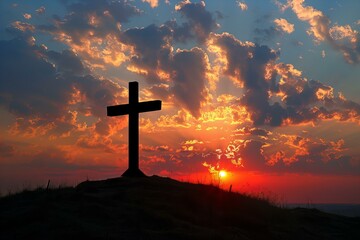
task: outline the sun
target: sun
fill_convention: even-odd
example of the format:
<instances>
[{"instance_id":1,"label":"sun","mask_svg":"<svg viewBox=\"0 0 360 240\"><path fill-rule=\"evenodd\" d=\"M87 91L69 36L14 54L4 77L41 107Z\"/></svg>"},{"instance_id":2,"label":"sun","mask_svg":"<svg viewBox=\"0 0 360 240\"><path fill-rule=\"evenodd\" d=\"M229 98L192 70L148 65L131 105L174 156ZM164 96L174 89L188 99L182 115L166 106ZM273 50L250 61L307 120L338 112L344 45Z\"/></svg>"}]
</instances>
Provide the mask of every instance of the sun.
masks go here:
<instances>
[{"instance_id":1,"label":"sun","mask_svg":"<svg viewBox=\"0 0 360 240\"><path fill-rule=\"evenodd\" d=\"M219 177L222 178L226 177L227 176L227 172L224 170L220 170L219 173Z\"/></svg>"}]
</instances>

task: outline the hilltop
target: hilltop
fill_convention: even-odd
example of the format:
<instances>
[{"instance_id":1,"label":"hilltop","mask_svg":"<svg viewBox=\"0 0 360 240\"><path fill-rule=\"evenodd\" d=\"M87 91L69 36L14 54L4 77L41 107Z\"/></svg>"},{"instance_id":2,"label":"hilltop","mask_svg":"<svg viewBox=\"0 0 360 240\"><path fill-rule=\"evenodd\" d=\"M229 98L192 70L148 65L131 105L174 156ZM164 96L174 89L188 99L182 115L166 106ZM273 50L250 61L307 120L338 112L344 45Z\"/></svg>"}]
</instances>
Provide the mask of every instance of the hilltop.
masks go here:
<instances>
[{"instance_id":1,"label":"hilltop","mask_svg":"<svg viewBox=\"0 0 360 240\"><path fill-rule=\"evenodd\" d=\"M99 181L86 181L74 187L54 189L39 189L0 198L0 231L1 239L109 239L360 239L360 218L352 218L325 213L315 209L285 209L274 206L265 200L222 190L214 186L179 182L172 179L154 176L143 178L117 178Z\"/></svg>"}]
</instances>

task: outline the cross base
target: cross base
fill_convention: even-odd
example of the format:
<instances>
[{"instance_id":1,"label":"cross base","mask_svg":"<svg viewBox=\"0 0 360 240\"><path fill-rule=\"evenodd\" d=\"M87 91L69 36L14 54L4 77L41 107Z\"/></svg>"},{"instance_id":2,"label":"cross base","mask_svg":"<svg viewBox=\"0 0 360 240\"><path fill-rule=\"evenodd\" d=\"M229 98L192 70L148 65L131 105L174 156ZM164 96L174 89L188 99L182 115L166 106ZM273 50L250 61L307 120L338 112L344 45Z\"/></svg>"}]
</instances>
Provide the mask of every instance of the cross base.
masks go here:
<instances>
[{"instance_id":1,"label":"cross base","mask_svg":"<svg viewBox=\"0 0 360 240\"><path fill-rule=\"evenodd\" d=\"M128 168L122 175L122 177L147 177L140 169L136 168Z\"/></svg>"}]
</instances>

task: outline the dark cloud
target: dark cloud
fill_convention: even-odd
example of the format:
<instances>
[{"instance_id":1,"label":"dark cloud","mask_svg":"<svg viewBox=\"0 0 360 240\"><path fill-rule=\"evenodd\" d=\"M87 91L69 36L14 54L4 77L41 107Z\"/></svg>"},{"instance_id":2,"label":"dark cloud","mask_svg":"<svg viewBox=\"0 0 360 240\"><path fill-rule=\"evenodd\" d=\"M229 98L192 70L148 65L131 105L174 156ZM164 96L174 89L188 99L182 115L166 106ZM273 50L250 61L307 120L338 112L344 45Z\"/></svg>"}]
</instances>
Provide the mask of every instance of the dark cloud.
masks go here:
<instances>
[{"instance_id":1,"label":"dark cloud","mask_svg":"<svg viewBox=\"0 0 360 240\"><path fill-rule=\"evenodd\" d=\"M105 106L115 103L124 90L117 85L106 79L102 80L90 75L81 75L88 72L83 66L80 60L71 51L65 51L61 53L51 51L47 51L43 48L35 45L29 45L25 40L18 39L7 41L0 41L0 105L6 109L15 116L27 119L17 122L16 129L26 131L23 127L39 131L53 133L67 132L73 128L76 128L76 111L77 111L101 118L106 118Z\"/></svg>"},{"instance_id":2,"label":"dark cloud","mask_svg":"<svg viewBox=\"0 0 360 240\"><path fill-rule=\"evenodd\" d=\"M80 0L75 2L65 1L65 5L69 13L62 19L60 16L54 16L54 26L39 26L40 29L47 30L56 33L65 33L71 37L72 42L78 45L82 44L82 38L104 37L108 34L112 33L119 34L119 24L128 21L130 17L140 14L140 12L137 8L131 5L129 1L123 0L118 1L98 0Z\"/></svg>"},{"instance_id":3,"label":"dark cloud","mask_svg":"<svg viewBox=\"0 0 360 240\"><path fill-rule=\"evenodd\" d=\"M161 79L157 76L156 70L163 68L167 68L170 61L171 45L172 37L170 28L164 25L159 27L155 25L150 25L144 28L133 28L126 31L121 35L121 39L125 44L130 45L134 47L134 53L131 59L131 64L137 68L141 69L146 71L146 76L147 80L153 83L156 82L161 82Z\"/></svg>"},{"instance_id":4,"label":"dark cloud","mask_svg":"<svg viewBox=\"0 0 360 240\"><path fill-rule=\"evenodd\" d=\"M266 163L265 159L262 153L262 146L266 144L265 143L258 141L253 140L249 140L244 142L245 143L241 145L238 153L241 157L243 159L244 163L243 163L245 168L251 170L256 170L260 168L265 168L263 167L267 164Z\"/></svg>"},{"instance_id":5,"label":"dark cloud","mask_svg":"<svg viewBox=\"0 0 360 240\"><path fill-rule=\"evenodd\" d=\"M85 68L82 63L80 59L75 55L75 53L69 50L65 50L61 53L53 51L51 51L46 52L47 57L50 61L54 62L56 69L57 72L67 73L77 75L84 75L85 73Z\"/></svg>"},{"instance_id":6,"label":"dark cloud","mask_svg":"<svg viewBox=\"0 0 360 240\"><path fill-rule=\"evenodd\" d=\"M142 28L131 28L122 32L119 23L125 22L131 17L141 12L127 1L84 1L63 1L69 13L62 18L54 15L54 24L49 26L38 26L39 29L52 33L58 39L66 43L81 56L85 63L95 65L115 61L105 59L103 48L106 45L106 51L111 51L120 54L124 54L123 59L118 61L116 65L126 60L130 60L129 70L141 75L150 83L160 85L164 83L168 84L168 94L162 90L161 94L166 100L174 95L176 101L195 116L199 118L201 104L206 101L207 93L205 88L207 65L206 54L198 49L192 49L188 51L173 52L172 43L177 42L184 42L195 37L203 43L210 32L217 27L215 20L211 13L206 10L204 2L197 3L183 2L175 7L188 21L178 25L175 20L167 22L160 26L152 25ZM48 58L59 66L64 71L70 71L72 75L84 75L84 69L80 69L81 63L73 62L72 51L64 51L61 56L64 62L60 62L57 52L48 52ZM76 87L82 86L85 93L92 91L87 86L91 84L91 78L84 80L78 77ZM108 47L112 44L118 46L116 50ZM192 76L186 73L189 69L193 72ZM100 114L100 110L95 110L95 114ZM88 83L86 85L82 84L83 80ZM95 45L101 40L101 45ZM123 51L129 51L126 55ZM80 71L75 74L74 70ZM122 49L126 46L127 50Z\"/></svg>"},{"instance_id":7,"label":"dark cloud","mask_svg":"<svg viewBox=\"0 0 360 240\"><path fill-rule=\"evenodd\" d=\"M183 1L177 5L175 9L181 13L185 17L189 20L189 24L191 27L192 31L201 43L205 41L211 32L218 28L218 24L217 24L215 19L212 14L205 9L205 2L203 1L196 3L192 3L189 1Z\"/></svg>"},{"instance_id":8,"label":"dark cloud","mask_svg":"<svg viewBox=\"0 0 360 240\"><path fill-rule=\"evenodd\" d=\"M120 36L123 42L134 47L134 53L131 57L131 64L132 70L144 75L148 82L161 86L161 82L171 83L169 88L161 88L157 87L148 89L155 94L159 94L161 89L161 96L166 99L173 95L178 103L196 117L200 117L200 108L202 103L206 101L207 97L206 86L206 73L208 70L208 64L207 55L199 48L194 48L190 50L180 50L173 52L171 45L173 38L173 32L168 25L157 26L151 25L145 28L134 28L126 31ZM165 78L160 72L165 73Z\"/></svg>"},{"instance_id":9,"label":"dark cloud","mask_svg":"<svg viewBox=\"0 0 360 240\"><path fill-rule=\"evenodd\" d=\"M267 15L262 15L256 18L254 22L254 24L258 27L255 27L253 31L255 35L254 40L255 42L260 43L273 40L276 37L280 36L281 34L282 33L271 24L272 15L266 14Z\"/></svg>"},{"instance_id":10,"label":"dark cloud","mask_svg":"<svg viewBox=\"0 0 360 240\"><path fill-rule=\"evenodd\" d=\"M154 84L156 85L152 85L148 90L152 95L153 98L158 99L162 99L162 101L170 101L172 98L171 94L169 94L170 90L170 86L167 84Z\"/></svg>"},{"instance_id":11,"label":"dark cloud","mask_svg":"<svg viewBox=\"0 0 360 240\"><path fill-rule=\"evenodd\" d=\"M322 119L356 120L360 118L359 104L334 96L332 88L314 80L308 80L301 77L301 72L297 70L290 64L275 63L278 57L278 53L266 46L250 43L243 43L230 34L211 34L211 44L215 44L221 48L227 60L227 65L223 72L237 81L236 82L244 88L245 92L239 103L245 106L250 115L251 119L255 125L262 125L267 124L273 126L280 126L286 121L293 124L298 124L306 122L315 122ZM270 94L279 94L283 95L281 101L272 102ZM283 80L278 81L279 77Z\"/></svg>"},{"instance_id":12,"label":"dark cloud","mask_svg":"<svg viewBox=\"0 0 360 240\"><path fill-rule=\"evenodd\" d=\"M5 158L13 156L15 152L15 147L11 144L6 143L2 142L0 142L0 159L3 158Z\"/></svg>"},{"instance_id":13,"label":"dark cloud","mask_svg":"<svg viewBox=\"0 0 360 240\"><path fill-rule=\"evenodd\" d=\"M61 116L65 111L65 104L71 99L71 92L69 91L71 84L70 80L66 79L59 79L56 73L56 69L41 56L43 50L35 46L31 46L22 40L12 40L10 41L0 41L0 67L1 79L0 86L1 105L5 106L9 111L17 116L25 117L35 114L39 117L50 118L55 118Z\"/></svg>"},{"instance_id":14,"label":"dark cloud","mask_svg":"<svg viewBox=\"0 0 360 240\"><path fill-rule=\"evenodd\" d=\"M273 39L282 35L282 31L280 31L276 28L272 26L268 28L256 28L255 27L254 32L256 36L254 39L255 42L260 43L273 40Z\"/></svg>"},{"instance_id":15,"label":"dark cloud","mask_svg":"<svg viewBox=\"0 0 360 240\"><path fill-rule=\"evenodd\" d=\"M279 111L277 104L272 106L269 103L269 92L274 86L275 77L269 80L265 80L265 73L267 64L275 61L279 54L266 46L262 46L255 44L243 43L236 39L232 35L224 33L220 35L212 34L214 44L219 46L223 50L227 60L227 65L224 73L236 79L245 89L245 94L241 100L241 104L246 105L247 110L248 110L255 125L262 125L270 118L271 124L277 124L277 120L272 118L272 110Z\"/></svg>"},{"instance_id":16,"label":"dark cloud","mask_svg":"<svg viewBox=\"0 0 360 240\"><path fill-rule=\"evenodd\" d=\"M127 102L123 97L119 97L125 89L116 84L111 81L107 80L101 80L91 75L88 75L80 77L74 77L74 84L75 88L79 90L81 94L86 98L84 103L87 109L89 109L91 114L95 116L103 118L106 117L106 110L105 106L111 105L118 101L123 102Z\"/></svg>"},{"instance_id":17,"label":"dark cloud","mask_svg":"<svg viewBox=\"0 0 360 240\"><path fill-rule=\"evenodd\" d=\"M46 7L42 6L41 7L35 10L38 15L46 14L45 13L46 9L44 8Z\"/></svg>"},{"instance_id":18,"label":"dark cloud","mask_svg":"<svg viewBox=\"0 0 360 240\"><path fill-rule=\"evenodd\" d=\"M289 67L290 65L279 64L277 71L285 80L279 86L279 91L284 94L283 101L286 106L286 112L284 118L289 118L293 123L297 123L315 121L323 119L337 119L343 121L359 119L360 113L360 105L352 101L344 99L343 97L335 96L334 97L333 88L318 81L305 79L295 75Z\"/></svg>"},{"instance_id":19,"label":"dark cloud","mask_svg":"<svg viewBox=\"0 0 360 240\"><path fill-rule=\"evenodd\" d=\"M176 99L195 117L200 117L200 112L201 104L206 101L207 96L206 87L206 78L205 74L208 66L207 57L201 49L197 48L192 48L194 49L188 50L179 51L174 55L173 62L173 74L172 78L174 82L174 86L172 87L172 91Z\"/></svg>"},{"instance_id":20,"label":"dark cloud","mask_svg":"<svg viewBox=\"0 0 360 240\"><path fill-rule=\"evenodd\" d=\"M35 39L33 36L34 33L36 29L34 25L27 23L19 21L14 21L10 26L6 28L6 33L10 35L12 39L13 38L16 38L26 40L28 44L33 45L35 44Z\"/></svg>"},{"instance_id":21,"label":"dark cloud","mask_svg":"<svg viewBox=\"0 0 360 240\"><path fill-rule=\"evenodd\" d=\"M172 21L167 21L164 25L168 26L172 31L172 35L175 42L177 42L186 43L187 41L195 38L194 34L192 32L192 28L190 24L191 23L186 22L179 25L176 20L170 20Z\"/></svg>"}]
</instances>

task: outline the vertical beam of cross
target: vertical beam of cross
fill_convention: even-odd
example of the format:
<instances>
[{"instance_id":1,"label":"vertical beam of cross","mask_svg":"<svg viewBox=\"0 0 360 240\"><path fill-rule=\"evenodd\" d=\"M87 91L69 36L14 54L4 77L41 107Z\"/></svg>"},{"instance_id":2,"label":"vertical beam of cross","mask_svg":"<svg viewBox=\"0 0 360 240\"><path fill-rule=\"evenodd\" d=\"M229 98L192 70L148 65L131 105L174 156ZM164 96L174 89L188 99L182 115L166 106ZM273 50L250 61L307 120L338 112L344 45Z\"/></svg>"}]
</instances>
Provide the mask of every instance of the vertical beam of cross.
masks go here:
<instances>
[{"instance_id":1,"label":"vertical beam of cross","mask_svg":"<svg viewBox=\"0 0 360 240\"><path fill-rule=\"evenodd\" d=\"M129 169L139 169L139 112L135 110L137 109L134 107L135 108L130 107L129 118L129 131L128 136L129 150L128 154L129 162ZM138 82L130 82L129 85L129 105L132 106L137 106L139 102L138 90Z\"/></svg>"},{"instance_id":2,"label":"vertical beam of cross","mask_svg":"<svg viewBox=\"0 0 360 240\"><path fill-rule=\"evenodd\" d=\"M109 106L107 108L107 115L112 116L129 115L129 131L128 140L129 144L128 151L128 158L129 162L128 169L121 175L127 177L141 177L146 175L139 169L139 113L153 111L161 110L161 101L157 100L144 102L139 102L139 91L138 82L129 82L129 103L121 105Z\"/></svg>"}]
</instances>

